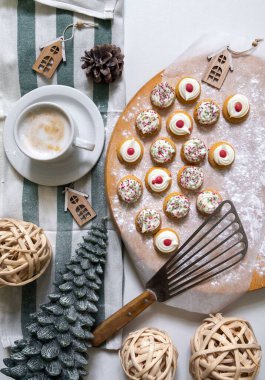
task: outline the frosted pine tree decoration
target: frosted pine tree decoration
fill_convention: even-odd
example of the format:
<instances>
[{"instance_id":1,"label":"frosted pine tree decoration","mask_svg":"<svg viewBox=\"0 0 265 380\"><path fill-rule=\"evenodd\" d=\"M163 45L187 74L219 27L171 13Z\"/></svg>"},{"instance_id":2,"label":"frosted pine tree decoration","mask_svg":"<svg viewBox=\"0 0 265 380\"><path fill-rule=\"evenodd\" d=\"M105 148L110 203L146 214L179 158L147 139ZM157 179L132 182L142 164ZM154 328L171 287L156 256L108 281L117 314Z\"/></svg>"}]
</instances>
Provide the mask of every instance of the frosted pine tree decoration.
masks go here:
<instances>
[{"instance_id":1,"label":"frosted pine tree decoration","mask_svg":"<svg viewBox=\"0 0 265 380\"><path fill-rule=\"evenodd\" d=\"M93 316L97 311L98 292L102 284L101 278L103 274L103 268L105 261L108 240L107 235L106 218L100 223L92 227L92 230L83 237L83 241L76 250L76 256L67 263L64 272L60 274L60 280L55 283L55 292L49 295L50 302L40 306L40 310L31 316L33 322L28 326L29 338L17 341L11 351L10 358L4 359L5 368L0 371L13 379L34 380L82 380L87 374L85 367L88 362L87 349L91 346L90 342L92 335L91 331L94 321Z\"/></svg>"}]
</instances>

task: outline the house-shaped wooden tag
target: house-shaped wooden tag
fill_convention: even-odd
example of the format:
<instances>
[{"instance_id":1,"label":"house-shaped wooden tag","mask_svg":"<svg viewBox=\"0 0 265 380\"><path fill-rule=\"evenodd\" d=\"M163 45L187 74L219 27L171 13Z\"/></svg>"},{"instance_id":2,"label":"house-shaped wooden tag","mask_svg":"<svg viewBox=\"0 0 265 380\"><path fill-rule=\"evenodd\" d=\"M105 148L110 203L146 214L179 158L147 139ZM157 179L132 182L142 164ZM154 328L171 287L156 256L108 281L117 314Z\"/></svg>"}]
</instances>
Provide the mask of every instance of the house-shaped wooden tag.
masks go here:
<instances>
[{"instance_id":1,"label":"house-shaped wooden tag","mask_svg":"<svg viewBox=\"0 0 265 380\"><path fill-rule=\"evenodd\" d=\"M32 67L32 69L40 74L44 75L47 78L51 78L63 58L63 42L61 38L59 38L48 45L43 47L40 54Z\"/></svg>"},{"instance_id":2,"label":"house-shaped wooden tag","mask_svg":"<svg viewBox=\"0 0 265 380\"><path fill-rule=\"evenodd\" d=\"M210 64L207 69L202 80L204 82L218 89L220 89L229 71L233 71L231 54L228 49L228 46L227 48L220 50L217 52L207 57L210 62Z\"/></svg>"},{"instance_id":3,"label":"house-shaped wooden tag","mask_svg":"<svg viewBox=\"0 0 265 380\"><path fill-rule=\"evenodd\" d=\"M87 199L89 197L85 194L70 188L66 187L65 190L65 211L69 210L71 213L73 217L80 227L81 226L82 226L88 222L96 216L96 214L94 210L90 204Z\"/></svg>"}]
</instances>

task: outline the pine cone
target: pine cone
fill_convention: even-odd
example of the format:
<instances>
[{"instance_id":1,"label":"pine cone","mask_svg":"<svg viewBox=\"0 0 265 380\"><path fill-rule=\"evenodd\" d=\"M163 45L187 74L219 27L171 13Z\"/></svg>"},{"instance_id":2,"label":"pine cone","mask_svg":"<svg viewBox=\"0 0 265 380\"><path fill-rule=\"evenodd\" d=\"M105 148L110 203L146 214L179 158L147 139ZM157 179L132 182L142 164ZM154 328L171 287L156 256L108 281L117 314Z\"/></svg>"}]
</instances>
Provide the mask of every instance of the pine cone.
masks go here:
<instances>
[{"instance_id":1,"label":"pine cone","mask_svg":"<svg viewBox=\"0 0 265 380\"><path fill-rule=\"evenodd\" d=\"M80 60L84 62L81 67L86 70L86 76L92 78L97 84L102 82L109 83L115 81L119 77L120 77L123 69L124 61L123 62L124 56L121 52L121 49L115 45L106 44L102 45L97 45L89 51L85 51L85 55Z\"/></svg>"}]
</instances>

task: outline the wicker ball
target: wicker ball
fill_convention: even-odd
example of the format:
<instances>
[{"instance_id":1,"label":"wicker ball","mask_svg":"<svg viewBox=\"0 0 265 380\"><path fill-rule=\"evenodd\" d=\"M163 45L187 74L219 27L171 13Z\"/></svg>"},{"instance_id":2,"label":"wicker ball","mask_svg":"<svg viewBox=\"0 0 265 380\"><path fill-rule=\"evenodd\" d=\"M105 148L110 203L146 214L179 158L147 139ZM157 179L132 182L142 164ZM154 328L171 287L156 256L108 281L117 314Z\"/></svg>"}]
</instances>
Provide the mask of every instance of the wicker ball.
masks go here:
<instances>
[{"instance_id":1,"label":"wicker ball","mask_svg":"<svg viewBox=\"0 0 265 380\"><path fill-rule=\"evenodd\" d=\"M220 313L215 316L211 315L202 322L204 322L197 330L191 342L190 372L193 376L195 380L216 380L246 380L244 379L253 380L259 368L261 357L261 348L258 343L250 325L247 321L231 317L224 318Z\"/></svg>"},{"instance_id":2,"label":"wicker ball","mask_svg":"<svg viewBox=\"0 0 265 380\"><path fill-rule=\"evenodd\" d=\"M124 341L121 349L119 353L122 366L128 378L134 380L172 380L175 374L178 355L177 351L168 335L164 332L154 328L144 328L131 333L130 333Z\"/></svg>"},{"instance_id":3,"label":"wicker ball","mask_svg":"<svg viewBox=\"0 0 265 380\"><path fill-rule=\"evenodd\" d=\"M51 246L47 238L42 229L32 223L18 220L4 218L6 219L0 219L0 287L7 286L21 286L33 281L42 275L50 263L52 252Z\"/></svg>"}]
</instances>

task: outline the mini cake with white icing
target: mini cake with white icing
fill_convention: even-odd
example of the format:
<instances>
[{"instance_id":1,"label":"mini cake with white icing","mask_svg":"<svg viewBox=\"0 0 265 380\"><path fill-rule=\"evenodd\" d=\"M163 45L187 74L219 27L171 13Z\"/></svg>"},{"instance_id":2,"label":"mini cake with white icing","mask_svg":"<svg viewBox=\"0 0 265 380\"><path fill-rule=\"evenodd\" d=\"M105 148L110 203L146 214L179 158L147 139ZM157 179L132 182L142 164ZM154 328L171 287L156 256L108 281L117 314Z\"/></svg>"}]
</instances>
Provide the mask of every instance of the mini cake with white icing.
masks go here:
<instances>
[{"instance_id":1,"label":"mini cake with white icing","mask_svg":"<svg viewBox=\"0 0 265 380\"><path fill-rule=\"evenodd\" d=\"M197 190L202 186L204 178L204 174L202 168L194 166L184 166L179 170L178 175L177 177L179 186L188 190Z\"/></svg>"},{"instance_id":2,"label":"mini cake with white icing","mask_svg":"<svg viewBox=\"0 0 265 380\"><path fill-rule=\"evenodd\" d=\"M179 237L177 233L172 229L168 228L163 228L156 233L153 239L154 246L157 252L163 254L168 254L176 252L179 246Z\"/></svg>"},{"instance_id":3,"label":"mini cake with white icing","mask_svg":"<svg viewBox=\"0 0 265 380\"><path fill-rule=\"evenodd\" d=\"M175 99L175 93L173 88L166 82L161 82L154 87L151 92L150 99L152 104L157 107L163 109L168 107L172 105Z\"/></svg>"},{"instance_id":4,"label":"mini cake with white icing","mask_svg":"<svg viewBox=\"0 0 265 380\"><path fill-rule=\"evenodd\" d=\"M209 149L209 153L208 158L209 162L213 167L218 168L226 168L230 166L231 166L235 159L235 151L233 147L230 143L222 141L221 141L212 145Z\"/></svg>"},{"instance_id":5,"label":"mini cake with white icing","mask_svg":"<svg viewBox=\"0 0 265 380\"><path fill-rule=\"evenodd\" d=\"M222 201L222 198L220 194L216 190L210 189L205 189L200 192L199 192L196 203L197 208L200 213L204 215L208 215L212 214Z\"/></svg>"},{"instance_id":6,"label":"mini cake with white icing","mask_svg":"<svg viewBox=\"0 0 265 380\"><path fill-rule=\"evenodd\" d=\"M137 231L141 233L146 235L150 234L154 234L160 229L162 222L160 213L154 209L149 208L145 208L138 212L135 219L135 224Z\"/></svg>"},{"instance_id":7,"label":"mini cake with white icing","mask_svg":"<svg viewBox=\"0 0 265 380\"><path fill-rule=\"evenodd\" d=\"M143 150L144 150L143 146L139 140L134 138L130 138L121 142L121 143L118 147L117 151L117 155L120 162L127 165L134 165L138 164L141 160L143 155Z\"/></svg>"},{"instance_id":8,"label":"mini cake with white icing","mask_svg":"<svg viewBox=\"0 0 265 380\"><path fill-rule=\"evenodd\" d=\"M142 111L137 115L135 122L135 127L138 134L142 137L148 137L152 136L156 134L160 131L161 127L161 118L159 114L155 111L151 109L147 109Z\"/></svg>"},{"instance_id":9,"label":"mini cake with white icing","mask_svg":"<svg viewBox=\"0 0 265 380\"><path fill-rule=\"evenodd\" d=\"M186 104L190 104L193 103L198 100L199 97L201 92L201 87L199 82L195 79L191 77L185 77L178 82L176 88L176 96L179 102Z\"/></svg>"},{"instance_id":10,"label":"mini cake with white icing","mask_svg":"<svg viewBox=\"0 0 265 380\"><path fill-rule=\"evenodd\" d=\"M250 110L250 106L247 97L241 94L235 94L235 95L228 97L225 101L223 105L223 115L227 121L235 124L243 121L248 117Z\"/></svg>"},{"instance_id":11,"label":"mini cake with white icing","mask_svg":"<svg viewBox=\"0 0 265 380\"><path fill-rule=\"evenodd\" d=\"M131 204L137 202L140 198L142 194L143 190L143 186L141 180L136 177L136 176L132 175L128 175L124 177L118 182L117 188L117 192L120 199L122 201L128 204Z\"/></svg>"},{"instance_id":12,"label":"mini cake with white icing","mask_svg":"<svg viewBox=\"0 0 265 380\"><path fill-rule=\"evenodd\" d=\"M151 192L154 193L160 193L166 191L171 185L172 179L171 174L169 170L165 168L155 167L151 167L146 174L145 179L146 188Z\"/></svg>"},{"instance_id":13,"label":"mini cake with white icing","mask_svg":"<svg viewBox=\"0 0 265 380\"><path fill-rule=\"evenodd\" d=\"M150 148L150 154L153 161L158 164L166 164L170 163L174 160L176 153L176 147L173 141L169 138L165 137L166 138L159 138L155 140L152 144Z\"/></svg>"},{"instance_id":14,"label":"mini cake with white icing","mask_svg":"<svg viewBox=\"0 0 265 380\"><path fill-rule=\"evenodd\" d=\"M201 139L197 138L192 138L184 143L182 146L181 151L181 156L183 161L192 164L198 164L202 162L205 158L207 154L207 149L204 143Z\"/></svg>"},{"instance_id":15,"label":"mini cake with white icing","mask_svg":"<svg viewBox=\"0 0 265 380\"><path fill-rule=\"evenodd\" d=\"M184 217L189 213L190 209L190 204L189 199L183 194L178 192L174 192L169 194L169 195L165 197L163 205L163 209L167 217L174 219L180 219Z\"/></svg>"},{"instance_id":16,"label":"mini cake with white icing","mask_svg":"<svg viewBox=\"0 0 265 380\"><path fill-rule=\"evenodd\" d=\"M220 116L220 107L217 102L211 99L203 99L197 104L194 110L194 118L197 123L203 126L211 126L215 124L218 120Z\"/></svg>"},{"instance_id":17,"label":"mini cake with white icing","mask_svg":"<svg viewBox=\"0 0 265 380\"><path fill-rule=\"evenodd\" d=\"M187 112L180 110L179 110L170 114L166 122L166 126L168 133L172 136L176 138L180 138L188 136L191 134L193 127L193 121L191 117Z\"/></svg>"}]
</instances>

